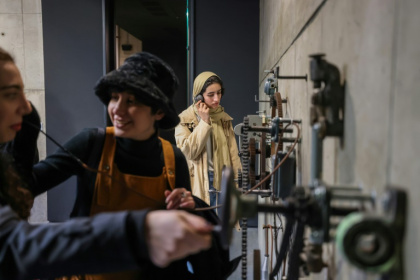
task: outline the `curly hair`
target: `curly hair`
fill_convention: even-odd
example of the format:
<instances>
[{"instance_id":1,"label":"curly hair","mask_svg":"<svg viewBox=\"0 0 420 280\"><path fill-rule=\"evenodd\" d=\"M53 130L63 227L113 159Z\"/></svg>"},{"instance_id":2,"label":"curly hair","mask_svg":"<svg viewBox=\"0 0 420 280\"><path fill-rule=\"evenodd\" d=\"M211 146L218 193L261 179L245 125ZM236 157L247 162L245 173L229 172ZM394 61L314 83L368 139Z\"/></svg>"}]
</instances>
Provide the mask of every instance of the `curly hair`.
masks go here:
<instances>
[{"instance_id":1,"label":"curly hair","mask_svg":"<svg viewBox=\"0 0 420 280\"><path fill-rule=\"evenodd\" d=\"M13 161L12 157L8 154L0 153L0 203L4 205L9 205L18 215L22 219L29 219L31 209L33 205L34 199L33 195L27 188L26 183L22 180L20 175L16 171L14 167Z\"/></svg>"},{"instance_id":2,"label":"curly hair","mask_svg":"<svg viewBox=\"0 0 420 280\"><path fill-rule=\"evenodd\" d=\"M0 61L7 62L13 62L14 64L14 60L12 56L6 51L0 47Z\"/></svg>"}]
</instances>

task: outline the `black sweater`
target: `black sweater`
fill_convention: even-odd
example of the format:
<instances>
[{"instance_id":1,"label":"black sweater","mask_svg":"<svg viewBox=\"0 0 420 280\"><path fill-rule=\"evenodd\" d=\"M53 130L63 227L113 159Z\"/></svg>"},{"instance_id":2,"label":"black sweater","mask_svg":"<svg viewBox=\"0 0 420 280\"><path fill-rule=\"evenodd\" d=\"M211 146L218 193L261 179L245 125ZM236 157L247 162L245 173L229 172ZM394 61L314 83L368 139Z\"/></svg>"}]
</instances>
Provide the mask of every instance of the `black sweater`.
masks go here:
<instances>
[{"instance_id":1,"label":"black sweater","mask_svg":"<svg viewBox=\"0 0 420 280\"><path fill-rule=\"evenodd\" d=\"M56 152L37 164L33 168L33 173L34 181L30 184L33 194L37 195L54 187L75 174L78 178L78 188L75 206L71 216L89 216L95 181L97 174L86 170L72 157L60 147ZM137 141L125 138L117 138L117 144L114 161L120 171L123 173L141 176L148 176L152 177L161 175L164 162L161 142L156 133L152 137L144 141ZM98 167L105 138L104 134L98 134L98 129L93 128L83 130L63 145L65 149L91 167L96 169ZM182 187L191 190L187 163L183 154L176 146L172 145L175 155L176 183L176 187Z\"/></svg>"}]
</instances>

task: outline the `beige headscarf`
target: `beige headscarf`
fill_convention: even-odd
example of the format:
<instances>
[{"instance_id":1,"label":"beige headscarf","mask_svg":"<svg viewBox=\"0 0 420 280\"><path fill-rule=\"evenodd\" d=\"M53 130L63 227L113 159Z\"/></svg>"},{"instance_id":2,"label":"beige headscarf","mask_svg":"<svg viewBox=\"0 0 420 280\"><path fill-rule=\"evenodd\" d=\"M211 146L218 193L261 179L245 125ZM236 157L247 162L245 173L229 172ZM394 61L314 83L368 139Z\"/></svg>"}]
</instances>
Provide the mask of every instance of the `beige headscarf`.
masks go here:
<instances>
[{"instance_id":1,"label":"beige headscarf","mask_svg":"<svg viewBox=\"0 0 420 280\"><path fill-rule=\"evenodd\" d=\"M218 190L220 190L220 187L222 171L223 166L231 166L231 162L228 144L227 143L227 138L224 132L222 117L225 115L223 107L219 105L219 107L210 110L211 125L213 129L212 134L213 149L214 179L213 186ZM208 78L215 76L220 77L212 72L206 71L198 75L194 81L193 88L193 98L201 92L204 85ZM197 108L193 105L195 113L198 115Z\"/></svg>"},{"instance_id":2,"label":"beige headscarf","mask_svg":"<svg viewBox=\"0 0 420 280\"><path fill-rule=\"evenodd\" d=\"M203 88L204 85L208 78L215 76L219 78L220 80L220 77L216 74L212 72L208 71L204 71L206 72L203 72L196 77L193 84L193 97L194 97L200 93Z\"/></svg>"}]
</instances>

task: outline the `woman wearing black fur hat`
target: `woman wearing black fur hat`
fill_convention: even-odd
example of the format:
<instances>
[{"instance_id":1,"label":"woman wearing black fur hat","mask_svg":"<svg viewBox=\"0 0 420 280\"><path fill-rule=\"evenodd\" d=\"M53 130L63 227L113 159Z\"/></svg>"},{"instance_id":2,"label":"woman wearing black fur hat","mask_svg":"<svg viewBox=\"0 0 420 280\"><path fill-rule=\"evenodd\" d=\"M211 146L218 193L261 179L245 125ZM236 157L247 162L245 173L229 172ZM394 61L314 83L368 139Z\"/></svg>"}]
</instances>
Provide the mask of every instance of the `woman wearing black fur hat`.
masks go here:
<instances>
[{"instance_id":1,"label":"woman wearing black fur hat","mask_svg":"<svg viewBox=\"0 0 420 280\"><path fill-rule=\"evenodd\" d=\"M87 171L66 151L61 149L34 166L31 190L36 195L52 188L73 175L78 176L78 187L76 200L72 213L72 217L88 216L103 212L123 210L152 209L173 209L184 208L193 209L198 205L206 203L191 195L190 181L187 163L183 154L177 147L158 137L158 130L174 128L178 123L179 119L172 103L172 99L179 83L172 69L159 58L146 52L141 52L129 57L120 68L111 72L100 79L95 88L95 93L107 107L109 116L113 124L102 133L97 129L85 129L66 143L64 147L83 162L100 171L96 173ZM141 271L133 271L116 275L101 275L94 279L163 279L167 276L176 275L178 279L222 279L226 273L226 262L229 258L227 252L215 248L204 252L189 260L193 266L194 276L187 270L186 259L171 264L168 268L159 269L151 264ZM218 220L209 210L205 218L214 223Z\"/></svg>"}]
</instances>

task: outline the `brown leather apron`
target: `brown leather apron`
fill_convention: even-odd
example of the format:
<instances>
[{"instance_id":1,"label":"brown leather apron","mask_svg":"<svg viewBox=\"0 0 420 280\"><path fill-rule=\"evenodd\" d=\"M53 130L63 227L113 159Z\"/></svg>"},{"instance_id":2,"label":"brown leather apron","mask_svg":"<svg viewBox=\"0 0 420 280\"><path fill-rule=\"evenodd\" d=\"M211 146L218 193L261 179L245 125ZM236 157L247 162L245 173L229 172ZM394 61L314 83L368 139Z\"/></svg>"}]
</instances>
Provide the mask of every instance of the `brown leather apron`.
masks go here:
<instances>
[{"instance_id":1,"label":"brown leather apron","mask_svg":"<svg viewBox=\"0 0 420 280\"><path fill-rule=\"evenodd\" d=\"M106 132L106 136L101 159L98 169L108 171L107 174L98 173L96 178L95 187L90 214L94 215L98 213L125 210L138 210L147 208L154 209L165 209L165 200L164 191L168 189L173 190L175 186L175 158L173 149L171 143L159 137L162 144L165 165L161 175L154 177L139 176L121 173L118 169L114 162L114 158L116 146L116 141L114 135L114 127L107 127ZM141 271L126 271L123 272L93 275L72 276L69 278L59 278L62 280L70 279L71 280L81 279L90 280L133 280L141 278Z\"/></svg>"}]
</instances>

